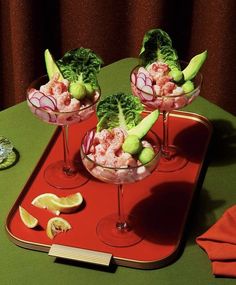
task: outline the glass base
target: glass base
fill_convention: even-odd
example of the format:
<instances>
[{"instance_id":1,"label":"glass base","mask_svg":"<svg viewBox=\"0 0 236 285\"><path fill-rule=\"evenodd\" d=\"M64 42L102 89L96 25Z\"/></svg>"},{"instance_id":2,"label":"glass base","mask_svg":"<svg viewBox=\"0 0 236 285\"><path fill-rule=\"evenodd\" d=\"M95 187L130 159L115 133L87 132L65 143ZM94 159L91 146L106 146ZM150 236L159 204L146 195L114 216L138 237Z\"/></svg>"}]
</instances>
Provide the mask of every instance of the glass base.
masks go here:
<instances>
[{"instance_id":1,"label":"glass base","mask_svg":"<svg viewBox=\"0 0 236 285\"><path fill-rule=\"evenodd\" d=\"M44 173L44 177L48 184L54 187L62 189L69 189L76 188L85 184L88 180L88 178L82 175L77 171L72 172L69 174L63 171L64 163L64 161L58 161L56 162L51 164L46 168Z\"/></svg>"},{"instance_id":2,"label":"glass base","mask_svg":"<svg viewBox=\"0 0 236 285\"><path fill-rule=\"evenodd\" d=\"M173 172L181 169L186 166L186 165L188 162L181 149L173 145L170 145L168 148L168 152L163 152L162 150L162 156L158 167L157 170L161 172Z\"/></svg>"},{"instance_id":3,"label":"glass base","mask_svg":"<svg viewBox=\"0 0 236 285\"><path fill-rule=\"evenodd\" d=\"M100 220L97 226L97 234L100 240L104 243L111 246L118 247L126 247L137 244L139 242L143 239L143 237L139 235L136 234L133 229L134 229L135 224L133 220L133 218L127 217L126 218L127 223L125 228L121 229L120 230L117 226L118 216L117 214L112 214L110 215L105 217Z\"/></svg>"}]
</instances>

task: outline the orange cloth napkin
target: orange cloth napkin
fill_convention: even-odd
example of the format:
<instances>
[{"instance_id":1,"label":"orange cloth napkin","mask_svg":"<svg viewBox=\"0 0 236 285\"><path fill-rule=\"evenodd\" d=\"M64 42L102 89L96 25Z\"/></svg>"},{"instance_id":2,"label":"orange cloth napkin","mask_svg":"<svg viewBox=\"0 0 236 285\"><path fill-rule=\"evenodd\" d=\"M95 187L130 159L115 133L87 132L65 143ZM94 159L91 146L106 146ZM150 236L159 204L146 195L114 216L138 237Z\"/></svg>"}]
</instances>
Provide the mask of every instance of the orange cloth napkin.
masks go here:
<instances>
[{"instance_id":1,"label":"orange cloth napkin","mask_svg":"<svg viewBox=\"0 0 236 285\"><path fill-rule=\"evenodd\" d=\"M236 205L227 210L219 220L209 229L203 234L196 239L197 244L203 249L205 250L208 256L212 263L212 270L214 275L229 277L236 277Z\"/></svg>"}]
</instances>

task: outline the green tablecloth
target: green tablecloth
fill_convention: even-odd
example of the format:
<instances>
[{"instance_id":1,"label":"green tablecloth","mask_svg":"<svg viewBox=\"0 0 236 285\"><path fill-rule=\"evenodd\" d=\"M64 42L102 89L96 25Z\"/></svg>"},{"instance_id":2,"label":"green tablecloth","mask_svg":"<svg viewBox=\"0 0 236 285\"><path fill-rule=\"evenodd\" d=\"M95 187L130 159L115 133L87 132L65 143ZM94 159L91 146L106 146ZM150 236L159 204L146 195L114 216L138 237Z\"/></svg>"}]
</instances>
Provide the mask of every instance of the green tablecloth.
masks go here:
<instances>
[{"instance_id":1,"label":"green tablecloth","mask_svg":"<svg viewBox=\"0 0 236 285\"><path fill-rule=\"evenodd\" d=\"M0 112L0 134L10 138L20 154L20 161L13 167L0 172L0 222L1 226L0 237L0 284L104 284L133 284L159 284L163 285L170 284L202 284L235 284L235 280L228 278L215 278L211 273L211 266L207 256L195 243L195 238L213 224L223 213L227 208L236 203L236 182L235 178L236 170L236 159L235 132L236 122L235 117L199 96L186 110L201 114L210 119L214 127L213 139L208 152L208 167L202 187L193 207L193 212L188 227L184 249L177 261L166 267L155 270L142 270L120 267L109 269L103 269L79 264L59 262L45 253L27 250L14 245L8 238L4 228L6 216L22 189L27 179L30 175L44 148L54 131L54 127L43 123L32 116L25 102ZM136 59L129 58L117 62L103 68L99 76L99 81L104 95L118 91L130 92L129 79L129 72L136 63Z\"/></svg>"}]
</instances>

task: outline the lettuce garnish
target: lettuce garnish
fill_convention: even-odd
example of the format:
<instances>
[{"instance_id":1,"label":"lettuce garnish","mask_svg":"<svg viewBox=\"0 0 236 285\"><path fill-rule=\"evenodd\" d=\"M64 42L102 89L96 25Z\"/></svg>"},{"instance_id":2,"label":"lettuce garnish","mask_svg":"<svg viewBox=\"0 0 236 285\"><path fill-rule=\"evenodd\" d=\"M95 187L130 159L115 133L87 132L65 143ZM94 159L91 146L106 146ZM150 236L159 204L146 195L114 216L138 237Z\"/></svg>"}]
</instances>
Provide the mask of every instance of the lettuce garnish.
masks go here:
<instances>
[{"instance_id":1,"label":"lettuce garnish","mask_svg":"<svg viewBox=\"0 0 236 285\"><path fill-rule=\"evenodd\" d=\"M160 29L153 29L145 33L142 44L142 47L139 55L141 62L142 66L146 66L158 60L159 60L165 63L169 66L171 70L180 70L180 65L178 60L178 56L176 51L173 47L172 45L172 41L169 35L164 31Z\"/></svg>"},{"instance_id":2,"label":"lettuce garnish","mask_svg":"<svg viewBox=\"0 0 236 285\"><path fill-rule=\"evenodd\" d=\"M121 127L127 130L131 129L139 123L142 119L141 114L144 108L139 99L131 94L126 94L121 92L107 96L98 103L96 113L98 118L97 131L101 131L103 129L111 129L117 127Z\"/></svg>"},{"instance_id":3,"label":"lettuce garnish","mask_svg":"<svg viewBox=\"0 0 236 285\"><path fill-rule=\"evenodd\" d=\"M103 62L101 58L91 50L87 48L80 47L69 51L65 53L61 59L57 61L57 63L63 75L63 77L71 82L76 82L80 84L90 84L92 89L97 89L98 87L97 75Z\"/></svg>"}]
</instances>

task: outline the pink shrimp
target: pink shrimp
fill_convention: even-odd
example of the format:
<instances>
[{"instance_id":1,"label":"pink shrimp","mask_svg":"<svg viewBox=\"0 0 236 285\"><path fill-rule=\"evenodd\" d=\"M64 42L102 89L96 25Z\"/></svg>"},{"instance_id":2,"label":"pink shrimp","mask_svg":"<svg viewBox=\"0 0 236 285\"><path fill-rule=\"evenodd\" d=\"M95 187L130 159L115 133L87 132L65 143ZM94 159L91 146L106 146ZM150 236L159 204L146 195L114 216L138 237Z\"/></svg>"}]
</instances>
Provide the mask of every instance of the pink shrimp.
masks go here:
<instances>
[{"instance_id":1,"label":"pink shrimp","mask_svg":"<svg viewBox=\"0 0 236 285\"><path fill-rule=\"evenodd\" d=\"M163 87L162 89L163 91L163 95L166 95L171 94L175 87L176 86L174 82L166 82Z\"/></svg>"},{"instance_id":2,"label":"pink shrimp","mask_svg":"<svg viewBox=\"0 0 236 285\"><path fill-rule=\"evenodd\" d=\"M104 129L100 132L98 132L95 134L94 141L95 144L101 144L101 145L105 151L106 150L107 150L111 141L113 138L113 136L110 131L109 131L105 129Z\"/></svg>"},{"instance_id":3,"label":"pink shrimp","mask_svg":"<svg viewBox=\"0 0 236 285\"><path fill-rule=\"evenodd\" d=\"M57 107L61 112L64 109L66 108L64 107L70 105L71 101L71 98L69 92L65 92L61 95L55 95L55 97L57 101Z\"/></svg>"},{"instance_id":4,"label":"pink shrimp","mask_svg":"<svg viewBox=\"0 0 236 285\"><path fill-rule=\"evenodd\" d=\"M76 111L80 109L80 103L77 99L73 98L72 99L68 99L68 96L64 102L64 106L61 111L66 112L71 112Z\"/></svg>"},{"instance_id":5,"label":"pink shrimp","mask_svg":"<svg viewBox=\"0 0 236 285\"><path fill-rule=\"evenodd\" d=\"M106 149L104 149L102 144L99 144L95 146L95 151L96 155L103 155L101 156L105 155L106 151Z\"/></svg>"},{"instance_id":6,"label":"pink shrimp","mask_svg":"<svg viewBox=\"0 0 236 285\"><path fill-rule=\"evenodd\" d=\"M113 150L108 148L108 150L106 152L106 166L108 166L112 167L116 166L118 158Z\"/></svg>"},{"instance_id":7,"label":"pink shrimp","mask_svg":"<svg viewBox=\"0 0 236 285\"><path fill-rule=\"evenodd\" d=\"M169 69L167 64L160 62L156 62L152 64L148 67L148 72L150 73L154 80L159 80L157 79L163 77L167 73Z\"/></svg>"},{"instance_id":8,"label":"pink shrimp","mask_svg":"<svg viewBox=\"0 0 236 285\"><path fill-rule=\"evenodd\" d=\"M102 144L105 143L110 143L112 140L114 136L113 135L109 130L105 129L104 129L100 132L98 132L95 134L95 138L94 136L95 141L98 140L98 142Z\"/></svg>"},{"instance_id":9,"label":"pink shrimp","mask_svg":"<svg viewBox=\"0 0 236 285\"><path fill-rule=\"evenodd\" d=\"M168 82L170 82L171 77L167 75L163 76L162 76L156 79L156 84L160 86L161 87L162 87Z\"/></svg>"},{"instance_id":10,"label":"pink shrimp","mask_svg":"<svg viewBox=\"0 0 236 285\"><path fill-rule=\"evenodd\" d=\"M132 156L131 154L123 152L119 157L118 157L116 166L118 167L127 166L133 166L133 167L137 166L137 162L136 161Z\"/></svg>"},{"instance_id":11,"label":"pink shrimp","mask_svg":"<svg viewBox=\"0 0 236 285\"><path fill-rule=\"evenodd\" d=\"M54 84L51 86L51 90L52 94L61 94L66 91L67 91L67 87L63 82L55 81L54 80Z\"/></svg>"},{"instance_id":12,"label":"pink shrimp","mask_svg":"<svg viewBox=\"0 0 236 285\"><path fill-rule=\"evenodd\" d=\"M123 130L120 128L114 128L112 131L114 135L114 137L110 143L110 147L109 145L108 149L113 151L115 152L118 151L121 147L124 141L125 136Z\"/></svg>"},{"instance_id":13,"label":"pink shrimp","mask_svg":"<svg viewBox=\"0 0 236 285\"><path fill-rule=\"evenodd\" d=\"M46 95L59 95L67 91L68 89L68 80L58 81L59 77L59 74L55 74L45 85L43 85L40 87L40 91L44 93Z\"/></svg>"}]
</instances>

